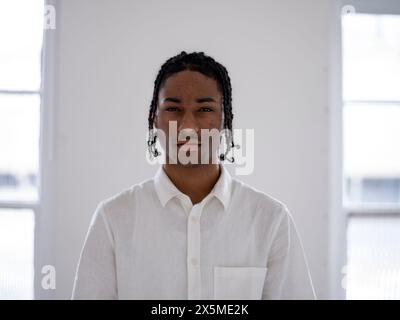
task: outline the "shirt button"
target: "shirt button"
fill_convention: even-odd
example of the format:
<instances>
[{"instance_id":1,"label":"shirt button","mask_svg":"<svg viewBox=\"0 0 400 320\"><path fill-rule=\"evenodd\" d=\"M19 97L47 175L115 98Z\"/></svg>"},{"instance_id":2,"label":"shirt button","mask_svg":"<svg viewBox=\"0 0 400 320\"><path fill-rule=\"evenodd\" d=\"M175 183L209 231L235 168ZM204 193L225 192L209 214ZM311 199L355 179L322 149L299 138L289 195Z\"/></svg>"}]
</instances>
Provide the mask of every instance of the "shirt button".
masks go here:
<instances>
[{"instance_id":1,"label":"shirt button","mask_svg":"<svg viewBox=\"0 0 400 320\"><path fill-rule=\"evenodd\" d=\"M197 266L198 264L198 260L195 258L191 258L191 263L193 266Z\"/></svg>"}]
</instances>

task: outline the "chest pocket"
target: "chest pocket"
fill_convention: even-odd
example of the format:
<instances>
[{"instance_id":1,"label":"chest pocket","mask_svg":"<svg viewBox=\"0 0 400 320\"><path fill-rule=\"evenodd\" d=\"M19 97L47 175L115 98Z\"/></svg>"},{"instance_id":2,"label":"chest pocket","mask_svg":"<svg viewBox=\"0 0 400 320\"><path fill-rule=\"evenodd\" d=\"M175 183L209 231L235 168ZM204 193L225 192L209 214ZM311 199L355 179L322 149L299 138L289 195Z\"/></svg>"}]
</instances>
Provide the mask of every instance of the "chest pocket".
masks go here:
<instances>
[{"instance_id":1,"label":"chest pocket","mask_svg":"<svg viewBox=\"0 0 400 320\"><path fill-rule=\"evenodd\" d=\"M214 269L214 299L219 300L261 300L263 288L267 271L266 267L216 267Z\"/></svg>"}]
</instances>

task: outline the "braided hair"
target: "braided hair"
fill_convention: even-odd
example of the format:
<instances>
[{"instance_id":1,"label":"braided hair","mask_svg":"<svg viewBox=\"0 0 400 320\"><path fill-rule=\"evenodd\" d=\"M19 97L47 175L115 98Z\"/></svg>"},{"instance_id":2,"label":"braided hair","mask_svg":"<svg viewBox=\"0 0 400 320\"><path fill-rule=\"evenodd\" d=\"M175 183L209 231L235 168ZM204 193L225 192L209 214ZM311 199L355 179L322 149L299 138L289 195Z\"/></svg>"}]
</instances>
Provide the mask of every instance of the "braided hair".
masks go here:
<instances>
[{"instance_id":1,"label":"braided hair","mask_svg":"<svg viewBox=\"0 0 400 320\"><path fill-rule=\"evenodd\" d=\"M227 160L234 163L234 157L228 158L227 154L231 148L236 147L233 141L232 126L233 115L232 108L232 90L230 78L227 69L221 64L203 52L197 52L187 53L181 50L181 53L168 59L161 67L154 82L154 87L153 96L150 107L148 119L148 129L150 134L153 131L155 117L158 105L158 95L160 90L168 77L181 71L189 70L199 72L206 76L216 80L223 97L223 126L226 138L227 150L219 156L220 160ZM150 152L153 156L157 156L161 153L154 147L156 138L150 135L147 142Z\"/></svg>"}]
</instances>

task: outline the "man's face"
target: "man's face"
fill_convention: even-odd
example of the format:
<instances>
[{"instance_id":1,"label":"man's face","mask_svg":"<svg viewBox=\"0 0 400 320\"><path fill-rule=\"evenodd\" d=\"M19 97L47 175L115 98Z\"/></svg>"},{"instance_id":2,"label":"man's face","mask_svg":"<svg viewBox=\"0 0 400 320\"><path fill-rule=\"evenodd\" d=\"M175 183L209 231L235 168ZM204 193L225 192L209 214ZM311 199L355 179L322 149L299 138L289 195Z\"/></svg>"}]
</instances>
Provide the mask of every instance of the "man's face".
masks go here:
<instances>
[{"instance_id":1,"label":"man's face","mask_svg":"<svg viewBox=\"0 0 400 320\"><path fill-rule=\"evenodd\" d=\"M178 165L195 166L204 163L205 157L207 162L211 163L211 158L215 156L215 147L212 143L212 138L208 139L208 151L209 157L205 151L206 141L202 141L201 129L213 130L215 132L221 130L222 120L222 95L215 80L204 75L199 72L186 70L175 74L167 78L159 92L158 101L158 108L155 120L155 127L162 130L166 136L166 145L161 141L162 146L167 154L167 164L171 153L175 152ZM169 131L169 124L176 120L177 136L177 140ZM188 163L182 163L181 155L189 156L190 159L197 158L197 164L192 161ZM172 140L171 147L168 142L171 135Z\"/></svg>"}]
</instances>

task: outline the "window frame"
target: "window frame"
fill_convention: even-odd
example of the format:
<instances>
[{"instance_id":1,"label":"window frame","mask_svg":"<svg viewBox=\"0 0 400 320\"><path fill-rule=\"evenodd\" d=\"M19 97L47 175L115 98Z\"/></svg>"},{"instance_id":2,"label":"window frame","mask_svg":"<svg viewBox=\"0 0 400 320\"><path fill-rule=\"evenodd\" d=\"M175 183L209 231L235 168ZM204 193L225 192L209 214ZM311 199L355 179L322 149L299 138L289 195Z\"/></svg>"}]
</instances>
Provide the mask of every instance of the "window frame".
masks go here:
<instances>
[{"instance_id":1,"label":"window frame","mask_svg":"<svg viewBox=\"0 0 400 320\"><path fill-rule=\"evenodd\" d=\"M58 29L48 29L44 28L41 46L41 58L40 65L41 75L40 88L37 90L12 90L0 88L0 94L11 95L38 95L40 107L39 108L39 140L37 182L37 190L38 196L36 201L27 201L23 200L13 201L0 200L0 209L27 209L32 210L34 217L34 235L33 256L34 258L33 299L55 299L55 290L44 290L41 285L42 277L42 267L54 261L53 256L54 251L53 246L55 236L52 231L55 223L53 214L54 210L54 157L53 138L56 95L55 90L57 81L55 70L57 63L56 59L58 48ZM44 7L49 6L54 7L57 15L61 9L61 5L60 1L54 0L41 0ZM46 201L42 201L46 193ZM17 215L19 210L15 210Z\"/></svg>"},{"instance_id":2,"label":"window frame","mask_svg":"<svg viewBox=\"0 0 400 320\"><path fill-rule=\"evenodd\" d=\"M39 215L41 200L41 175L42 171L41 164L41 153L42 127L43 115L42 111L43 107L43 63L44 59L43 58L45 46L45 31L43 34L41 45L41 61L38 63L41 71L40 78L41 76L41 87L37 90L24 90L4 89L0 88L0 94L5 95L21 96L24 95L38 95L40 107L39 110L40 114L39 117L39 143L38 158L39 165L37 173L37 192L38 196L36 201L19 200L15 201L0 200L0 209L27 209L33 211L34 221L34 243L33 247L34 265L34 273L33 284L34 292L32 292L33 298L34 300L36 297L37 287L36 283L37 273L36 260L37 238L38 234L37 227L39 220ZM44 7L51 1L42 0ZM17 215L19 210L15 210Z\"/></svg>"},{"instance_id":3,"label":"window frame","mask_svg":"<svg viewBox=\"0 0 400 320\"><path fill-rule=\"evenodd\" d=\"M353 217L393 217L400 218L400 204L371 203L355 204L345 202L346 179L343 169L344 160L343 155L344 138L343 131L343 109L347 103L373 103L380 104L391 103L400 105L400 101L376 100L344 100L342 94L343 88L336 89L336 94L340 93L341 101L334 106L340 110L333 114L333 128L331 134L340 130L340 138L334 140L334 150L340 150L339 154L333 154L331 160L334 161L340 159L340 165L336 169L331 171L333 174L331 177L334 182L334 186L340 185L341 201L340 209L336 205L336 211L332 210L331 220L335 223L331 230L330 242L337 242L337 245L331 245L335 249L331 251L330 258L334 263L331 275L331 293L333 298L340 299L346 299L346 292L342 285L342 281L345 276L345 267L347 264L347 229L349 221ZM340 48L339 52L334 53L334 62L336 66L340 66L340 79L336 78L333 79L333 84L342 87L342 70L343 66L342 47L342 8L346 6L351 6L355 9L355 13L379 15L400 15L400 3L395 0L339 0L340 13L340 22L338 27L338 34L335 39L341 41L337 44ZM339 211L342 213L335 217Z\"/></svg>"}]
</instances>

